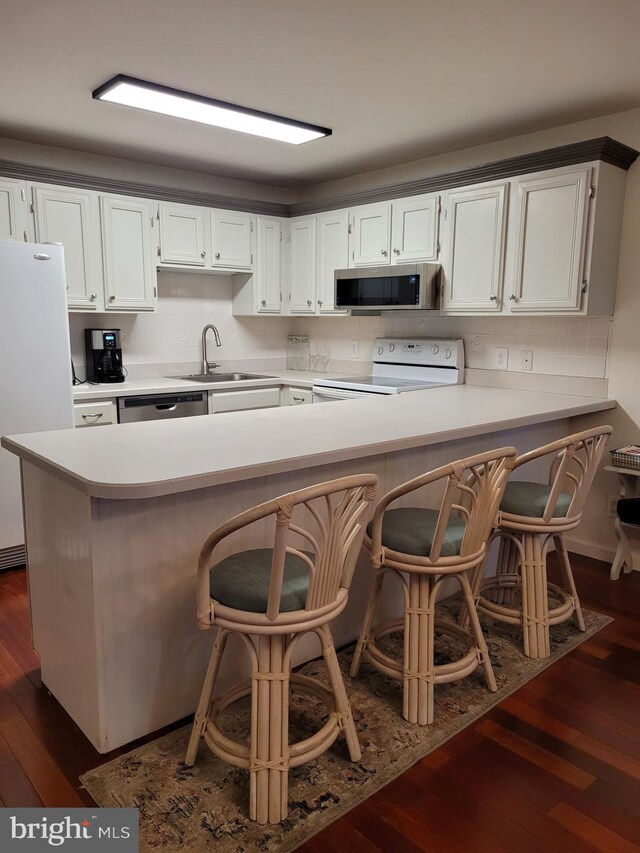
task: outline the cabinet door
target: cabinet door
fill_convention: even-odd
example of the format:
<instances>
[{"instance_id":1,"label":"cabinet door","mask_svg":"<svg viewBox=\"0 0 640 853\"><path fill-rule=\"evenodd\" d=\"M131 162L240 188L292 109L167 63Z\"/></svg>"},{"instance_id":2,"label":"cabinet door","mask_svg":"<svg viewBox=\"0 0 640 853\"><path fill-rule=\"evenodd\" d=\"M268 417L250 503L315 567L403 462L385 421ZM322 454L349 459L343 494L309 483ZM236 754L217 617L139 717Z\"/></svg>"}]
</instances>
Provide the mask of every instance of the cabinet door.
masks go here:
<instances>
[{"instance_id":1,"label":"cabinet door","mask_svg":"<svg viewBox=\"0 0 640 853\"><path fill-rule=\"evenodd\" d=\"M173 265L177 264L204 268L207 263L205 244L205 218L209 216L209 210L201 207L159 202L160 251L160 263Z\"/></svg>"},{"instance_id":2,"label":"cabinet door","mask_svg":"<svg viewBox=\"0 0 640 853\"><path fill-rule=\"evenodd\" d=\"M26 197L26 182L7 178L0 178L0 240L24 241L28 240L28 209Z\"/></svg>"},{"instance_id":3,"label":"cabinet door","mask_svg":"<svg viewBox=\"0 0 640 853\"><path fill-rule=\"evenodd\" d=\"M107 310L128 311L154 310L156 285L155 266L156 243L154 226L155 222L155 206L151 201L115 196L102 196L100 200L105 286L105 306Z\"/></svg>"},{"instance_id":4,"label":"cabinet door","mask_svg":"<svg viewBox=\"0 0 640 853\"><path fill-rule=\"evenodd\" d=\"M212 253L211 266L243 270L253 270L252 235L254 226L254 217L249 214L218 210L213 210L211 216L211 237Z\"/></svg>"},{"instance_id":5,"label":"cabinet door","mask_svg":"<svg viewBox=\"0 0 640 853\"><path fill-rule=\"evenodd\" d=\"M512 311L580 311L583 285L591 169L583 169L567 173L516 181L518 237L514 289L508 297Z\"/></svg>"},{"instance_id":6,"label":"cabinet door","mask_svg":"<svg viewBox=\"0 0 640 853\"><path fill-rule=\"evenodd\" d=\"M340 210L318 215L317 220L317 269L316 292L318 309L321 314L334 314L345 315L349 312L335 309L335 283L334 276L335 270L347 268L349 264L348 239L348 211Z\"/></svg>"},{"instance_id":7,"label":"cabinet door","mask_svg":"<svg viewBox=\"0 0 640 853\"><path fill-rule=\"evenodd\" d=\"M289 228L290 254L289 258L290 266L290 308L292 314L314 314L316 309L316 218L290 219Z\"/></svg>"},{"instance_id":8,"label":"cabinet door","mask_svg":"<svg viewBox=\"0 0 640 853\"><path fill-rule=\"evenodd\" d=\"M278 220L266 219L258 216L256 225L257 231L257 238L256 267L254 275L256 280L257 312L262 313L281 313L281 245L282 235L281 224Z\"/></svg>"},{"instance_id":9,"label":"cabinet door","mask_svg":"<svg viewBox=\"0 0 640 853\"><path fill-rule=\"evenodd\" d=\"M361 265L378 266L390 263L390 225L391 204L369 205L352 210L351 247L352 261L354 265Z\"/></svg>"},{"instance_id":10,"label":"cabinet door","mask_svg":"<svg viewBox=\"0 0 640 853\"><path fill-rule=\"evenodd\" d=\"M440 198L436 195L422 195L392 202L392 263L401 263L436 260L438 256L438 230Z\"/></svg>"},{"instance_id":11,"label":"cabinet door","mask_svg":"<svg viewBox=\"0 0 640 853\"><path fill-rule=\"evenodd\" d=\"M444 280L444 311L450 313L500 312L501 307L504 266L504 251L506 220L507 184L484 186L449 193L446 212L447 260L443 266Z\"/></svg>"},{"instance_id":12,"label":"cabinet door","mask_svg":"<svg viewBox=\"0 0 640 853\"><path fill-rule=\"evenodd\" d=\"M68 308L77 310L91 311L104 310L98 201L97 194L86 191L34 184L32 188L37 241L46 242L61 242L64 248Z\"/></svg>"}]
</instances>

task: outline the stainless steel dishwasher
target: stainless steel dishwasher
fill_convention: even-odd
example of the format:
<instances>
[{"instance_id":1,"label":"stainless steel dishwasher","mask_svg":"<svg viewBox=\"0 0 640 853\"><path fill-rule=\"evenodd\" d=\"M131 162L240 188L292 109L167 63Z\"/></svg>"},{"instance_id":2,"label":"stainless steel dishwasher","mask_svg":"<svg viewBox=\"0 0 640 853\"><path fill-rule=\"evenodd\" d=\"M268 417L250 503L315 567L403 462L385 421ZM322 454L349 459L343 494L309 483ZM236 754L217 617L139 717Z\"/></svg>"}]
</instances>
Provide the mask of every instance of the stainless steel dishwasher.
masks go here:
<instances>
[{"instance_id":1,"label":"stainless steel dishwasher","mask_svg":"<svg viewBox=\"0 0 640 853\"><path fill-rule=\"evenodd\" d=\"M185 392L122 397L118 398L118 423L127 423L178 418L207 414L208 410L206 390L201 392Z\"/></svg>"}]
</instances>

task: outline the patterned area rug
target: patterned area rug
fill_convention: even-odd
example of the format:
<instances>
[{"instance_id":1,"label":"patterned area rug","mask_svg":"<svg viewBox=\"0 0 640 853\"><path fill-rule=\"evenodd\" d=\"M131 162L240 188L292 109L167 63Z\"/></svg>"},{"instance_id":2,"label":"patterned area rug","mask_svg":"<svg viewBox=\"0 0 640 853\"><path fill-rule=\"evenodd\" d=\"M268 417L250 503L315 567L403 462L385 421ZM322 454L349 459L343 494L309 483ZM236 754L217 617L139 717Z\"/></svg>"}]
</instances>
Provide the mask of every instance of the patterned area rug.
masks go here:
<instances>
[{"instance_id":1,"label":"patterned area rug","mask_svg":"<svg viewBox=\"0 0 640 853\"><path fill-rule=\"evenodd\" d=\"M365 662L357 679L347 675L354 648L343 649L339 656L364 755L359 763L351 764L343 737L319 758L290 772L289 817L279 826L260 826L248 819L248 773L221 762L201 743L196 767L189 768L182 764L191 727L186 726L82 776L83 785L100 807L139 807L142 851L185 849L192 853L250 853L254 851L288 853L432 751L611 621L608 617L585 610L586 633L579 633L570 622L552 627L552 656L546 661L531 661L520 652L520 631L509 626L483 622L498 685L498 693L488 693L480 669L460 682L436 686L435 724L424 727L411 726L401 718L401 683L380 675ZM308 698L292 696L290 726L292 742L308 736L322 725L324 709ZM220 722L226 733L238 740L247 738L249 729L248 703L244 700L226 711ZM441 637L436 648L438 664L458 655L449 638ZM323 662L317 660L304 665L300 673L328 682ZM401 649L400 635L387 638L388 652Z\"/></svg>"}]
</instances>

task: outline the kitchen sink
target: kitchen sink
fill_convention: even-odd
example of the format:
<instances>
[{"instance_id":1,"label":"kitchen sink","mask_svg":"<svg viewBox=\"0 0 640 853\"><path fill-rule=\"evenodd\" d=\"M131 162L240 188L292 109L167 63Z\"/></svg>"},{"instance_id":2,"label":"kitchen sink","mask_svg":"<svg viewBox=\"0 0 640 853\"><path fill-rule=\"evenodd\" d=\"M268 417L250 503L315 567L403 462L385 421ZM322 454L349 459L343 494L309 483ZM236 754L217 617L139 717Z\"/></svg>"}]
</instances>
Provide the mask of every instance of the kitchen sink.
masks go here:
<instances>
[{"instance_id":1,"label":"kitchen sink","mask_svg":"<svg viewBox=\"0 0 640 853\"><path fill-rule=\"evenodd\" d=\"M242 373L240 372L234 372L232 373L219 373L195 374L177 377L184 380L199 382L222 382L237 381L258 379L277 378L267 375Z\"/></svg>"}]
</instances>

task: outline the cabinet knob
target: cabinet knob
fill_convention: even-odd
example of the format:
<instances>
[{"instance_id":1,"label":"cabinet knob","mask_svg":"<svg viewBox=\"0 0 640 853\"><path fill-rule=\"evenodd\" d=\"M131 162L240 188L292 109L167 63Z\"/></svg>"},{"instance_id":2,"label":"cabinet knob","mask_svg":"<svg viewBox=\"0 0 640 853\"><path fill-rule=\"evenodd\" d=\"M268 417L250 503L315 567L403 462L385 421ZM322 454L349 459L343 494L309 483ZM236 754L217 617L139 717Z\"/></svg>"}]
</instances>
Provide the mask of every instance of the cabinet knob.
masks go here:
<instances>
[{"instance_id":1,"label":"cabinet knob","mask_svg":"<svg viewBox=\"0 0 640 853\"><path fill-rule=\"evenodd\" d=\"M110 302L114 302L116 298L114 295L111 295L109 298L109 300Z\"/></svg>"},{"instance_id":2,"label":"cabinet knob","mask_svg":"<svg viewBox=\"0 0 640 853\"><path fill-rule=\"evenodd\" d=\"M497 295L494 294L490 296L490 300L493 301L497 301Z\"/></svg>"},{"instance_id":3,"label":"cabinet knob","mask_svg":"<svg viewBox=\"0 0 640 853\"><path fill-rule=\"evenodd\" d=\"M517 298L515 294L511 294L509 297L510 300L515 302L516 300L517 302Z\"/></svg>"},{"instance_id":4,"label":"cabinet knob","mask_svg":"<svg viewBox=\"0 0 640 853\"><path fill-rule=\"evenodd\" d=\"M266 306L266 300L265 299L261 300L261 306Z\"/></svg>"},{"instance_id":5,"label":"cabinet knob","mask_svg":"<svg viewBox=\"0 0 640 853\"><path fill-rule=\"evenodd\" d=\"M307 300L307 305L310 307L312 303L311 299Z\"/></svg>"},{"instance_id":6,"label":"cabinet knob","mask_svg":"<svg viewBox=\"0 0 640 853\"><path fill-rule=\"evenodd\" d=\"M90 298L92 301L97 299L97 293L91 293Z\"/></svg>"},{"instance_id":7,"label":"cabinet knob","mask_svg":"<svg viewBox=\"0 0 640 853\"><path fill-rule=\"evenodd\" d=\"M382 249L381 252L382 255L385 256L388 254L386 249Z\"/></svg>"},{"instance_id":8,"label":"cabinet knob","mask_svg":"<svg viewBox=\"0 0 640 853\"><path fill-rule=\"evenodd\" d=\"M321 306L322 306L323 303L322 300L318 300L318 305Z\"/></svg>"},{"instance_id":9,"label":"cabinet knob","mask_svg":"<svg viewBox=\"0 0 640 853\"><path fill-rule=\"evenodd\" d=\"M393 251L396 255L398 255L400 254L400 250L396 248L394 248Z\"/></svg>"},{"instance_id":10,"label":"cabinet knob","mask_svg":"<svg viewBox=\"0 0 640 853\"><path fill-rule=\"evenodd\" d=\"M202 250L204 251L200 251L202 252L200 253L202 258L205 258L206 256L206 251Z\"/></svg>"},{"instance_id":11,"label":"cabinet knob","mask_svg":"<svg viewBox=\"0 0 640 853\"><path fill-rule=\"evenodd\" d=\"M215 259L220 259L221 255L220 252L216 252L215 255Z\"/></svg>"}]
</instances>

